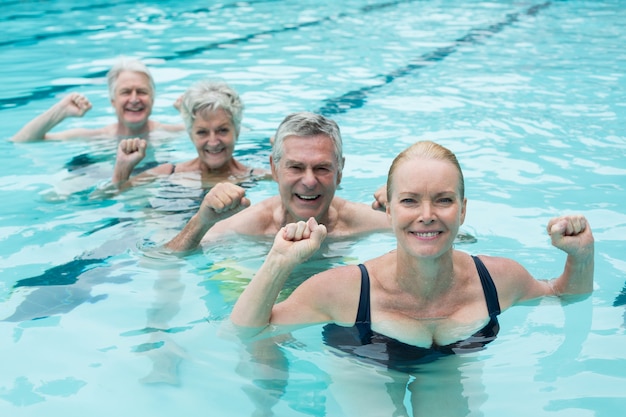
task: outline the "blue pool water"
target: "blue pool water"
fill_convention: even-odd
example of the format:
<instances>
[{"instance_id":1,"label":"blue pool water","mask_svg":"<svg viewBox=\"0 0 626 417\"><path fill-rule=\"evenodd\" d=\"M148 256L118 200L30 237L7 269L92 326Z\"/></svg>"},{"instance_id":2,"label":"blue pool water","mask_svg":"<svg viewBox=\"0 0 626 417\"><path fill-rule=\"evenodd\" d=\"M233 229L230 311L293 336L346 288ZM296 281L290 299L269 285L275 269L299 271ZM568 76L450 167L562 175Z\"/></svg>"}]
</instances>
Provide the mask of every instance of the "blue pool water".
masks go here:
<instances>
[{"instance_id":1,"label":"blue pool water","mask_svg":"<svg viewBox=\"0 0 626 417\"><path fill-rule=\"evenodd\" d=\"M6 1L0 4L0 120L0 403L1 416L195 416L389 416L393 415L436 416L616 416L626 410L626 193L626 1L295 1L254 0L246 2L106 2L81 5L67 1ZM464 230L477 240L457 247L472 253L513 257L541 279L559 275L565 257L550 245L544 229L549 218L562 213L582 212L590 220L596 241L595 292L583 301L566 305L551 299L512 308L501 315L501 334L484 351L427 364L418 374L401 375L332 354L322 343L319 326L295 332L289 339L255 347L266 356L260 359L224 333L223 325L237 296L262 261L270 242L236 238L176 260L157 250L182 227L197 203L198 189L162 180L107 199L93 198L93 192L108 181L113 165L116 144L105 141L19 144L7 141L21 126L71 91L86 93L95 107L84 118L65 121L61 128L101 126L115 120L106 92L105 72L120 54L144 58L158 83L154 119L177 124L173 101L194 81L206 76L224 78L241 93L246 107L237 156L250 165L268 167L269 138L286 113L302 110L319 111L337 120L343 131L347 161L339 196L368 203L374 190L383 183L393 156L416 140L433 139L454 150L463 166L469 203ZM311 269L362 261L392 249L393 237L382 234L333 243L325 260L312 263ZM181 161L195 154L185 134L156 142L152 157L158 161ZM273 182L259 182L247 191L253 203L277 192Z\"/></svg>"}]
</instances>

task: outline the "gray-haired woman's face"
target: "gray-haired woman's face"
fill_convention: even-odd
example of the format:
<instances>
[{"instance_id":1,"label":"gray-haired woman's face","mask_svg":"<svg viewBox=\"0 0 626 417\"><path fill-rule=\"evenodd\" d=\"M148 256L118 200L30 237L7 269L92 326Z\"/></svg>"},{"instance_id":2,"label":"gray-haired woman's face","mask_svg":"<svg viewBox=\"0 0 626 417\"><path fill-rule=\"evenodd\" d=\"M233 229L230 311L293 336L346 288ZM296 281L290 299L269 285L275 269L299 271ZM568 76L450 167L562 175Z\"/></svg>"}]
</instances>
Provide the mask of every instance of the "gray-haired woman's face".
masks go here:
<instances>
[{"instance_id":1,"label":"gray-haired woman's face","mask_svg":"<svg viewBox=\"0 0 626 417\"><path fill-rule=\"evenodd\" d=\"M237 136L235 127L230 116L225 110L219 108L215 110L206 110L199 112L196 116L189 133L201 161L209 171L217 171L228 168L228 164L232 159Z\"/></svg>"}]
</instances>

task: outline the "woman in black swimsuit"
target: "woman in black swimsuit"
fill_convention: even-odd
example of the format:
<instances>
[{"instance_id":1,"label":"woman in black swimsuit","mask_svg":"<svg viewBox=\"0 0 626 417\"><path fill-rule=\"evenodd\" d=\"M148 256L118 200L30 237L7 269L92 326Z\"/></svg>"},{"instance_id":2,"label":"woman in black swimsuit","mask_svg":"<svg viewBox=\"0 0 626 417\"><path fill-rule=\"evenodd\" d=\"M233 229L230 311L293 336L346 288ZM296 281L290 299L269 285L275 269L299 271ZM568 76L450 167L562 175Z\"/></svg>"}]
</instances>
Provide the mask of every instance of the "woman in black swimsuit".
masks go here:
<instances>
[{"instance_id":1,"label":"woman in black swimsuit","mask_svg":"<svg viewBox=\"0 0 626 417\"><path fill-rule=\"evenodd\" d=\"M318 250L327 233L326 227L313 220L289 224L279 231L264 263L240 297L232 311L231 320L239 337L252 340L287 332L312 324L324 324L323 341L337 353L344 353L368 363L380 364L391 370L361 374L357 371L334 374L332 382L341 387L336 394L353 394L344 405L355 410L345 415L393 415L382 405L391 398L396 415L407 415L404 397L408 389L414 415L466 416L470 407L462 383L461 368L453 366L463 358L453 354L476 351L494 339L499 329L497 314L518 302L542 296L589 293L593 284L594 240L586 219L581 216L568 216L552 219L547 226L553 245L568 254L563 274L552 281L538 281L523 267L513 260L486 256L474 257L453 248L453 242L465 218L466 208L463 176L456 157L449 150L431 142L418 142L400 154L393 162L388 176L386 209L397 240L397 249L360 265L335 268L318 274L300 284L284 302L274 303L293 269ZM418 371L442 356L447 356L441 375L447 382L436 385ZM270 339L260 341L258 357L277 356ZM266 380L275 385L281 376L260 374L254 381ZM380 377L386 392L366 391ZM476 402L483 398L478 389L475 383L469 396ZM362 385L356 379L363 376L369 379ZM429 391L431 386L438 386L438 392ZM409 375L416 377L409 383Z\"/></svg>"},{"instance_id":2,"label":"woman in black swimsuit","mask_svg":"<svg viewBox=\"0 0 626 417\"><path fill-rule=\"evenodd\" d=\"M288 331L311 324L332 323L334 328L326 328L326 340L345 350L354 350L350 345L382 344L386 363L400 366L413 360L419 361L431 354L447 354L476 349L494 338L498 328L496 315L518 302L540 297L590 293L593 285L594 241L590 227L583 216L571 215L551 219L547 227L553 245L568 254L563 274L552 280L537 280L520 264L510 259L486 256L474 257L453 248L453 243L466 214L463 174L455 155L440 145L427 141L416 143L397 156L390 169L387 186L387 212L398 243L396 250L365 262L363 266L346 266L325 271L304 282L283 302L275 304L275 300L292 270L316 251L326 236L326 228L313 220L286 225L276 236L273 247L262 266L240 297L233 310L231 320L243 338ZM337 335L336 330L356 328L352 339ZM357 351L366 358L367 348ZM379 358L381 349L374 349Z\"/></svg>"}]
</instances>

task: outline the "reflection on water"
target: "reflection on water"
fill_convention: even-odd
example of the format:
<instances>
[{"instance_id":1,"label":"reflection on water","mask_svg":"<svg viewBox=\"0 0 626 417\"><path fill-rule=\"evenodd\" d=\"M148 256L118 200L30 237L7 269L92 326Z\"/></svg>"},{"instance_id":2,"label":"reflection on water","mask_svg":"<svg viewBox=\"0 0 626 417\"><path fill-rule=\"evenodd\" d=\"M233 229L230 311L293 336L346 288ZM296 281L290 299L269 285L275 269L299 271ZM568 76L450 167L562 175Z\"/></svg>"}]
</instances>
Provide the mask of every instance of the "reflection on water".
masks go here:
<instances>
[{"instance_id":1,"label":"reflection on water","mask_svg":"<svg viewBox=\"0 0 626 417\"><path fill-rule=\"evenodd\" d=\"M473 355L454 355L441 358L434 362L420 365L412 372L401 372L390 370L378 365L366 364L351 356L339 355L327 349L311 348L302 340L287 336L256 341L241 347L237 372L250 383L243 388L256 408L250 415L265 416L279 414L276 409L279 402L304 415L380 416L385 415L402 416L443 415L453 417L470 415L473 410L478 410L488 397L481 379L482 363ZM317 337L310 331L310 338Z\"/></svg>"}]
</instances>

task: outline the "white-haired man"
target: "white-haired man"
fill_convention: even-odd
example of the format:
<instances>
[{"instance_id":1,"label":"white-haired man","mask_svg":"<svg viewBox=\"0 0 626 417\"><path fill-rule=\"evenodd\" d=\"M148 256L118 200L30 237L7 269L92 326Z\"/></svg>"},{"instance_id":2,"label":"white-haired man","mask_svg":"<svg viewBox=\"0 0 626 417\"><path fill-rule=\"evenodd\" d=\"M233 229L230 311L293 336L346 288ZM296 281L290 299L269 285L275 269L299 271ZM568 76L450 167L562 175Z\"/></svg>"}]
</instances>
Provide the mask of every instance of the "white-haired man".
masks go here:
<instances>
[{"instance_id":1,"label":"white-haired man","mask_svg":"<svg viewBox=\"0 0 626 417\"><path fill-rule=\"evenodd\" d=\"M111 104L115 110L118 122L99 128L78 128L57 132L49 132L56 126L68 117L81 117L91 109L92 105L88 98L81 94L76 92L67 95L45 112L33 119L10 139L15 142L31 142L45 140L63 140L77 138L104 138L147 137L150 133L160 130L168 132L176 132L184 130L184 124L164 124L150 120L155 94L155 85L151 74L146 65L137 59L121 58L108 72L107 79Z\"/></svg>"}]
</instances>

